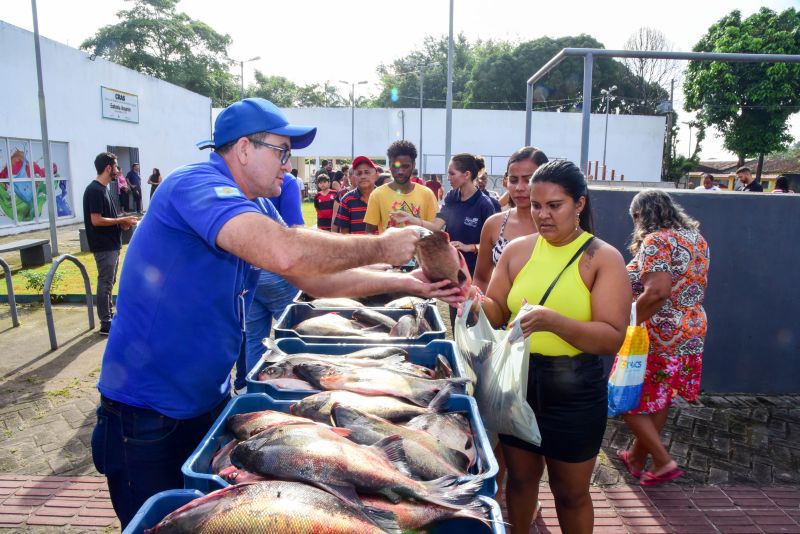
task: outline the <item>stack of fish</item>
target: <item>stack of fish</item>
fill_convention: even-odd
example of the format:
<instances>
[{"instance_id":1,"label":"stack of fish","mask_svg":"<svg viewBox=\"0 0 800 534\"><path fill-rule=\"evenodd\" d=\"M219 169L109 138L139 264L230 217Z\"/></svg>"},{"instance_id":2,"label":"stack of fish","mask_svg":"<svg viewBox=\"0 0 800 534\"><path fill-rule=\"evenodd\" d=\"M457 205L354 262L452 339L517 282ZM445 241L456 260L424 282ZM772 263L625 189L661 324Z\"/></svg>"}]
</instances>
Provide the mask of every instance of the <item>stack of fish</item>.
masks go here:
<instances>
[{"instance_id":1,"label":"stack of fish","mask_svg":"<svg viewBox=\"0 0 800 534\"><path fill-rule=\"evenodd\" d=\"M476 498L483 479L477 477L465 482L461 478L477 460L472 428L462 413L442 413L454 387L451 383L425 407L389 395L364 395L348 391L325 391L292 404L291 413L269 410L231 415L225 423L235 439L218 451L212 462L212 470L239 489L214 492L171 514L153 532L206 532L206 525L222 528L213 532L226 532L241 528L252 528L254 532L328 531L315 526L326 517L337 526L329 532L396 532L423 528L438 521L456 518L467 518L488 524L483 504ZM263 502L252 502L259 496L275 497Z\"/></svg>"},{"instance_id":2,"label":"stack of fish","mask_svg":"<svg viewBox=\"0 0 800 534\"><path fill-rule=\"evenodd\" d=\"M361 337L370 338L413 338L431 330L431 326L424 316L427 304L422 304L415 307L413 311L403 314L398 320L384 313L364 307L355 307L349 319L340 313L333 312L316 315L298 322L290 327L301 336Z\"/></svg>"},{"instance_id":3,"label":"stack of fish","mask_svg":"<svg viewBox=\"0 0 800 534\"><path fill-rule=\"evenodd\" d=\"M417 386L418 379L445 379L453 377L453 370L444 355L437 355L435 369L430 368L407 361L409 353L403 347L393 346L374 346L343 353L331 354L305 352L289 354L280 349L274 340L267 338L263 342L267 349L261 362L252 375L256 385L268 385L276 390L289 391L301 393L324 389L339 389L333 382L333 375L338 371L340 375L348 369L351 373L362 371L362 381L371 376L373 380L385 375L392 379L396 378L394 374L402 375L398 379L412 382L409 387ZM442 383L434 381L423 384L433 393L437 392ZM319 387L315 385L324 379L325 385ZM332 375L326 379L322 373Z\"/></svg>"}]
</instances>

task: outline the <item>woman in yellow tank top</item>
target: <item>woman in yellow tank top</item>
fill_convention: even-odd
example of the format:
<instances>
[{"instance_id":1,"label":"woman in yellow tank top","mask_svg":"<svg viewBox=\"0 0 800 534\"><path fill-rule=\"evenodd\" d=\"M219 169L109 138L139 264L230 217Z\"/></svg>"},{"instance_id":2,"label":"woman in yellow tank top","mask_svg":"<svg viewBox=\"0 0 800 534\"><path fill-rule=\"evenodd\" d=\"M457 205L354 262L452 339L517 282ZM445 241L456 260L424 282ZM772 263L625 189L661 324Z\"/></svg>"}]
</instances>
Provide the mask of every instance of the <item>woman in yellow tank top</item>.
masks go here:
<instances>
[{"instance_id":1,"label":"woman in yellow tank top","mask_svg":"<svg viewBox=\"0 0 800 534\"><path fill-rule=\"evenodd\" d=\"M511 436L500 436L508 471L507 501L512 533L527 533L534 516L540 480L546 464L561 529L568 533L591 533L593 526L593 511L589 483L606 425L607 403L607 383L599 355L615 355L624 338L632 301L631 290L622 256L616 249L591 235L591 211L585 177L573 163L556 160L541 166L533 176L531 190L531 211L538 233L514 239L503 252L480 305L495 327L506 324L516 316L524 301L533 304L544 302L520 318L524 334L532 336L527 399L534 410L542 437L541 446L536 446Z\"/></svg>"}]
</instances>

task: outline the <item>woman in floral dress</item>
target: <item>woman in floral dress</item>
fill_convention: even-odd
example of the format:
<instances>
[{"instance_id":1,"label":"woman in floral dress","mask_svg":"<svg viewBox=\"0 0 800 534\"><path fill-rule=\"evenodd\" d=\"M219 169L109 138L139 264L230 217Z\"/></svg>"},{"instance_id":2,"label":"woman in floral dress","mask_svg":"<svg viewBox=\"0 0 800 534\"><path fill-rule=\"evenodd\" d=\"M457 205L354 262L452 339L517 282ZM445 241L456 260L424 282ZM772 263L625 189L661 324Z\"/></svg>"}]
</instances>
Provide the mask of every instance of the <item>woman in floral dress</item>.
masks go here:
<instances>
[{"instance_id":1,"label":"woman in floral dress","mask_svg":"<svg viewBox=\"0 0 800 534\"><path fill-rule=\"evenodd\" d=\"M656 485L675 479L684 474L662 443L660 435L675 396L679 395L688 401L695 401L699 392L702 364L702 355L707 326L706 314L703 307L710 257L708 245L699 231L699 223L686 214L663 190L640 191L632 200L630 212L634 225L630 250L635 256L627 266L636 302L636 318L648 329L650 346L640 406L622 417L636 437L631 449L619 451L618 456L633 477L639 478L642 485ZM653 460L649 471L644 470L649 455Z\"/></svg>"}]
</instances>

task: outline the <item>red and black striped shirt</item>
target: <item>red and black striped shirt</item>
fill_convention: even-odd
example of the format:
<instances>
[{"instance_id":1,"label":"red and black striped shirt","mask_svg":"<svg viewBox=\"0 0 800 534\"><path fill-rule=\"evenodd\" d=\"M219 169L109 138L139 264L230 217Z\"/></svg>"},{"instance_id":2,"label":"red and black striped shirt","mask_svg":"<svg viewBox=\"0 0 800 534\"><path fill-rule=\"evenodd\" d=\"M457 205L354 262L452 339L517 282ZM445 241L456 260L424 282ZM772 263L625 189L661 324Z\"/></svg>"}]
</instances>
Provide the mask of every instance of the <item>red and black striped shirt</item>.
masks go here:
<instances>
[{"instance_id":1,"label":"red and black striped shirt","mask_svg":"<svg viewBox=\"0 0 800 534\"><path fill-rule=\"evenodd\" d=\"M337 193L331 189L324 194L320 192L317 193L314 199L314 203L317 213L317 228L323 230L330 231L332 219L334 202L337 197Z\"/></svg>"},{"instance_id":2,"label":"red and black striped shirt","mask_svg":"<svg viewBox=\"0 0 800 534\"><path fill-rule=\"evenodd\" d=\"M364 221L368 203L363 198L359 189L355 189L344 196L341 201L335 223L340 229L348 229L350 234L367 234L366 225Z\"/></svg>"}]
</instances>

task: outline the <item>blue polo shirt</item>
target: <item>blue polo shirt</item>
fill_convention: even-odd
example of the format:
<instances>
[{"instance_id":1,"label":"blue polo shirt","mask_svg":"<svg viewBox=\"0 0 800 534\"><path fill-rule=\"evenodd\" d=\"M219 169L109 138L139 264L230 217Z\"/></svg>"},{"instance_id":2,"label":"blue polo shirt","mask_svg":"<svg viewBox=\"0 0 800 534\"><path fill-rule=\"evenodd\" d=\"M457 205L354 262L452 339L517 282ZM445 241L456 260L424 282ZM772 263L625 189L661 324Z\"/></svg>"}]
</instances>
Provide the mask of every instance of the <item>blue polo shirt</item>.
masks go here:
<instances>
[{"instance_id":1,"label":"blue polo shirt","mask_svg":"<svg viewBox=\"0 0 800 534\"><path fill-rule=\"evenodd\" d=\"M268 199L281 215L286 225L291 226L303 226L304 222L301 205L300 190L297 180L291 173L285 173L282 185L281 194L276 197L271 197Z\"/></svg>"},{"instance_id":2,"label":"blue polo shirt","mask_svg":"<svg viewBox=\"0 0 800 534\"><path fill-rule=\"evenodd\" d=\"M123 403L154 410L173 418L186 419L208 412L229 395L231 369L237 358L242 340L242 326L261 271L216 245L217 234L226 222L243 212L265 213L261 205L246 198L238 187L221 157L212 152L209 161L179 168L164 180L129 245L121 273L116 313L103 359L98 388L103 396Z\"/></svg>"},{"instance_id":3,"label":"blue polo shirt","mask_svg":"<svg viewBox=\"0 0 800 534\"><path fill-rule=\"evenodd\" d=\"M452 241L459 241L465 244L479 244L482 227L486 220L496 212L492 202L478 189L471 197L464 201L461 200L460 190L454 188L445 196L444 203L437 217L445 221L446 229ZM475 266L477 259L477 253L469 252L463 254L470 273L474 273Z\"/></svg>"}]
</instances>

